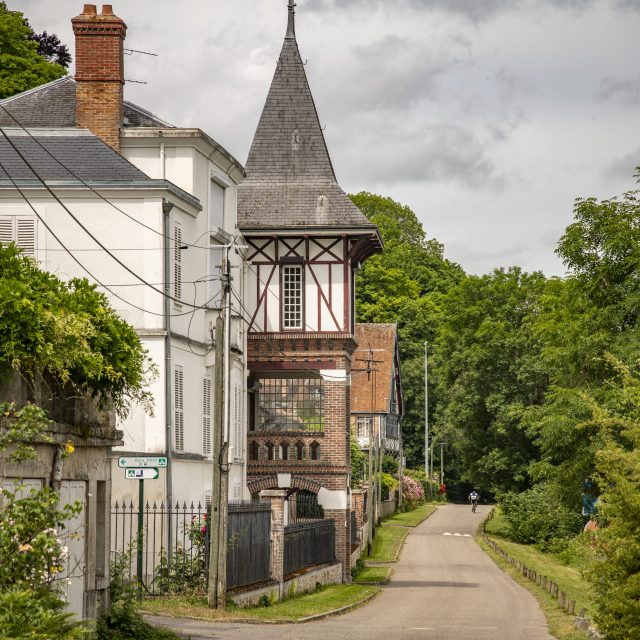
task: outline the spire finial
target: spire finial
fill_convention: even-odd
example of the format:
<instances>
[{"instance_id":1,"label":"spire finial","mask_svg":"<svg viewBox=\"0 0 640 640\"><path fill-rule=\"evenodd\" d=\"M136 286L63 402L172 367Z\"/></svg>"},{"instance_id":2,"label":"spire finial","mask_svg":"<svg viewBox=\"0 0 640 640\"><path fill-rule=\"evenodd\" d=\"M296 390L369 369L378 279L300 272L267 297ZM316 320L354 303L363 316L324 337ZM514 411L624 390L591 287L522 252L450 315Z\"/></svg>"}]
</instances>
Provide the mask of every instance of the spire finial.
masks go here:
<instances>
[{"instance_id":1,"label":"spire finial","mask_svg":"<svg viewBox=\"0 0 640 640\"><path fill-rule=\"evenodd\" d=\"M295 39L295 6L296 8L295 0L289 0L288 9L289 12L288 17L288 21L287 32L285 37Z\"/></svg>"}]
</instances>

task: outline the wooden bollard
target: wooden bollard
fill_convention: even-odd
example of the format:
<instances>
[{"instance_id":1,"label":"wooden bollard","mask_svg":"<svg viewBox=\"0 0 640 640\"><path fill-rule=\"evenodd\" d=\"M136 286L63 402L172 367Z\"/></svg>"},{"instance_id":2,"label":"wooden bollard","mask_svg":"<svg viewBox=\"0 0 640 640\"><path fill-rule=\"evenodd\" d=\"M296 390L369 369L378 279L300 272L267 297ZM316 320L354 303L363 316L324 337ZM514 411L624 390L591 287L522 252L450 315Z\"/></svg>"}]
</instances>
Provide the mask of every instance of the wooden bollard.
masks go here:
<instances>
[{"instance_id":1,"label":"wooden bollard","mask_svg":"<svg viewBox=\"0 0 640 640\"><path fill-rule=\"evenodd\" d=\"M578 617L583 618L587 617L586 616L586 609L583 607L581 607L578 613Z\"/></svg>"},{"instance_id":2,"label":"wooden bollard","mask_svg":"<svg viewBox=\"0 0 640 640\"><path fill-rule=\"evenodd\" d=\"M559 594L559 602L561 607L565 608L565 594L562 590Z\"/></svg>"},{"instance_id":3,"label":"wooden bollard","mask_svg":"<svg viewBox=\"0 0 640 640\"><path fill-rule=\"evenodd\" d=\"M545 576L543 576L541 581L541 585L545 590L547 586L547 577Z\"/></svg>"},{"instance_id":4,"label":"wooden bollard","mask_svg":"<svg viewBox=\"0 0 640 640\"><path fill-rule=\"evenodd\" d=\"M570 600L568 604L568 612L570 615L574 615L575 614L576 602L575 600Z\"/></svg>"}]
</instances>

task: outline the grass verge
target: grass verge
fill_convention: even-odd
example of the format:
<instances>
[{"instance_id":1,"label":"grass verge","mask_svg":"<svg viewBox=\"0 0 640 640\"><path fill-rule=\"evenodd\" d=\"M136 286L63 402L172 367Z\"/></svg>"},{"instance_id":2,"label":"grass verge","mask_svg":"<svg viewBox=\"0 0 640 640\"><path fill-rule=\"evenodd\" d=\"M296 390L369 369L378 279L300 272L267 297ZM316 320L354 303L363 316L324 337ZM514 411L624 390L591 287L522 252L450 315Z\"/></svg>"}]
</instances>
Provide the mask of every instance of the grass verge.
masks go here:
<instances>
[{"instance_id":1,"label":"grass verge","mask_svg":"<svg viewBox=\"0 0 640 640\"><path fill-rule=\"evenodd\" d=\"M364 555L363 557L366 561L381 562L395 562L397 558L402 545L411 528L384 525L377 528L375 532L375 537L373 541L372 551L371 555Z\"/></svg>"},{"instance_id":2,"label":"grass verge","mask_svg":"<svg viewBox=\"0 0 640 640\"><path fill-rule=\"evenodd\" d=\"M477 540L480 546L499 567L519 584L527 589L536 597L545 616L551 634L559 640L585 640L586 636L585 632L574 628L574 617L567 614L559 605L557 600L544 589L526 578L515 568L499 556L483 542L482 538L478 535ZM502 546L505 541L501 539L497 542Z\"/></svg>"},{"instance_id":3,"label":"grass verge","mask_svg":"<svg viewBox=\"0 0 640 640\"><path fill-rule=\"evenodd\" d=\"M404 512L398 512L385 519L383 522L384 525L397 525L402 526L415 527L427 518L437 507L439 503L426 503L410 511Z\"/></svg>"},{"instance_id":4,"label":"grass verge","mask_svg":"<svg viewBox=\"0 0 640 640\"><path fill-rule=\"evenodd\" d=\"M354 580L355 583L383 583L388 580L392 569L388 566L364 566L366 567L359 572Z\"/></svg>"},{"instance_id":5,"label":"grass verge","mask_svg":"<svg viewBox=\"0 0 640 640\"><path fill-rule=\"evenodd\" d=\"M237 608L231 607L223 611L208 608L206 596L185 595L181 596L170 596L148 599L140 605L145 612L161 615L219 621L245 619L253 619L272 622L283 621L295 622L310 616L321 615L348 606L356 606L371 598L381 589L377 586L353 584L347 585L331 585L320 588L311 593L296 595L266 607Z\"/></svg>"}]
</instances>

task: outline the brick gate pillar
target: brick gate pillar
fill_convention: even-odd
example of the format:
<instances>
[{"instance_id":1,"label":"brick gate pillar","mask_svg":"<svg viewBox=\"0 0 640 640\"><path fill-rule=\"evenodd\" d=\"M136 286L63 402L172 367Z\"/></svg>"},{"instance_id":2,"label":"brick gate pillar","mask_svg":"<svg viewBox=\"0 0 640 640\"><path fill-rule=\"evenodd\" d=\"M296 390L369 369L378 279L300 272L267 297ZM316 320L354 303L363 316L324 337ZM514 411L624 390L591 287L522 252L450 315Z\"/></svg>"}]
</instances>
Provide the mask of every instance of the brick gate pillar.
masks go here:
<instances>
[{"instance_id":1,"label":"brick gate pillar","mask_svg":"<svg viewBox=\"0 0 640 640\"><path fill-rule=\"evenodd\" d=\"M284 538L286 498L286 490L263 490L259 492L261 502L270 502L271 506L270 558L271 570L270 568L271 579L282 585L284 578Z\"/></svg>"}]
</instances>

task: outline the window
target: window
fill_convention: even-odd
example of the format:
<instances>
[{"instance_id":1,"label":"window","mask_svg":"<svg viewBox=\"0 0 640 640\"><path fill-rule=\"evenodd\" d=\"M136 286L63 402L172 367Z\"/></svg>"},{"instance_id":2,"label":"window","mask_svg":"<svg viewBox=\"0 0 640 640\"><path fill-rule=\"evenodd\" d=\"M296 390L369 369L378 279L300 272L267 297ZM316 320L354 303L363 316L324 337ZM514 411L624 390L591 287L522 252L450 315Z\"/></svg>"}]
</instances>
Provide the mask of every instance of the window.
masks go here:
<instances>
[{"instance_id":1,"label":"window","mask_svg":"<svg viewBox=\"0 0 640 640\"><path fill-rule=\"evenodd\" d=\"M297 461L301 461L305 459L304 443L301 441L299 441L295 443L295 457Z\"/></svg>"},{"instance_id":2,"label":"window","mask_svg":"<svg viewBox=\"0 0 640 640\"><path fill-rule=\"evenodd\" d=\"M302 266L294 265L282 265L282 299L283 329L302 329Z\"/></svg>"},{"instance_id":3,"label":"window","mask_svg":"<svg viewBox=\"0 0 640 640\"><path fill-rule=\"evenodd\" d=\"M267 442L265 446L266 446L267 452L267 460L272 461L276 458L274 453L275 449L273 442Z\"/></svg>"},{"instance_id":4,"label":"window","mask_svg":"<svg viewBox=\"0 0 640 640\"><path fill-rule=\"evenodd\" d=\"M176 366L174 370L174 450L180 452L184 450L184 372L182 366Z\"/></svg>"},{"instance_id":5,"label":"window","mask_svg":"<svg viewBox=\"0 0 640 640\"><path fill-rule=\"evenodd\" d=\"M29 217L8 216L0 215L0 243L7 245L13 242L22 250L24 254L35 259L36 243L36 229L35 218Z\"/></svg>"},{"instance_id":6,"label":"window","mask_svg":"<svg viewBox=\"0 0 640 640\"><path fill-rule=\"evenodd\" d=\"M211 455L211 379L207 377L204 377L202 387L202 438L203 454L207 456Z\"/></svg>"},{"instance_id":7,"label":"window","mask_svg":"<svg viewBox=\"0 0 640 640\"><path fill-rule=\"evenodd\" d=\"M250 460L255 460L255 461L259 460L259 446L257 442L253 441L250 446L249 449L249 454Z\"/></svg>"},{"instance_id":8,"label":"window","mask_svg":"<svg viewBox=\"0 0 640 640\"><path fill-rule=\"evenodd\" d=\"M313 460L320 460L320 444L315 441L311 443L310 448L310 459Z\"/></svg>"},{"instance_id":9,"label":"window","mask_svg":"<svg viewBox=\"0 0 640 640\"><path fill-rule=\"evenodd\" d=\"M182 252L181 248L182 242L182 229L180 225L176 224L174 227L174 279L173 296L178 302L181 298L182 292Z\"/></svg>"},{"instance_id":10,"label":"window","mask_svg":"<svg viewBox=\"0 0 640 640\"><path fill-rule=\"evenodd\" d=\"M210 213L210 226L213 230L213 227L224 228L225 204L226 189L222 186L213 180L211 182Z\"/></svg>"},{"instance_id":11,"label":"window","mask_svg":"<svg viewBox=\"0 0 640 640\"><path fill-rule=\"evenodd\" d=\"M323 431L323 387L321 378L311 378L291 377L285 378L265 377L260 378L257 385L255 415L255 429L262 431L280 432L285 431L303 431L318 432Z\"/></svg>"},{"instance_id":12,"label":"window","mask_svg":"<svg viewBox=\"0 0 640 640\"><path fill-rule=\"evenodd\" d=\"M358 416L356 419L356 433L357 437L362 438L369 438L371 428L372 420L371 416Z\"/></svg>"},{"instance_id":13,"label":"window","mask_svg":"<svg viewBox=\"0 0 640 640\"><path fill-rule=\"evenodd\" d=\"M282 442L280 446L280 451L281 455L280 456L281 460L286 461L289 459L289 444L286 442Z\"/></svg>"}]
</instances>

